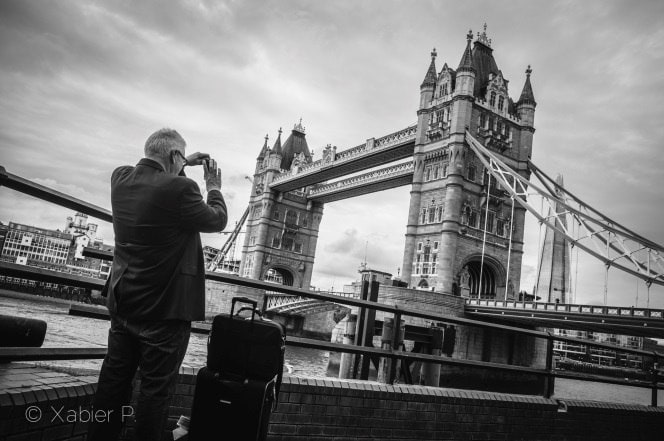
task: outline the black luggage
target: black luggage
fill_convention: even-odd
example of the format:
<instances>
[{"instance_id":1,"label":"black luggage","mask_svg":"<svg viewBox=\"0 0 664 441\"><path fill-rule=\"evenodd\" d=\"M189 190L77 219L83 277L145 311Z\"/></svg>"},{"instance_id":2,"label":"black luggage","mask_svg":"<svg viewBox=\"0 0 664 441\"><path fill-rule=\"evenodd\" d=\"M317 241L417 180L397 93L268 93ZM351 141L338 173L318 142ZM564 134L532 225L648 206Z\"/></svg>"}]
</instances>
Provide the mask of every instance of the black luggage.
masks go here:
<instances>
[{"instance_id":1,"label":"black luggage","mask_svg":"<svg viewBox=\"0 0 664 441\"><path fill-rule=\"evenodd\" d=\"M263 319L257 311L257 302L244 298L232 298L231 314L221 314L214 317L208 343L207 367L212 370L224 374L240 375L252 379L268 381L278 375L280 380L283 367L285 344L285 333L281 324L268 320ZM240 308L237 315L233 314L237 302L246 303L253 306ZM251 311L251 318L244 319L239 316L240 312L247 309Z\"/></svg>"},{"instance_id":2,"label":"black luggage","mask_svg":"<svg viewBox=\"0 0 664 441\"><path fill-rule=\"evenodd\" d=\"M220 314L214 318L208 341L207 367L199 371L194 395L189 432L189 441L214 440L262 440L266 438L271 410L277 399L282 377L285 346L285 332L280 324L262 318L257 310L257 303L247 298L232 298L231 314ZM235 307L238 302L252 305L241 308L235 315ZM251 310L251 317L240 317L240 313L246 310Z\"/></svg>"},{"instance_id":3,"label":"black luggage","mask_svg":"<svg viewBox=\"0 0 664 441\"><path fill-rule=\"evenodd\" d=\"M268 381L254 380L231 376L225 376L211 370L204 366L198 372L188 437L189 441L200 441L231 440L236 441L253 440L266 440L270 414L275 395L275 380Z\"/></svg>"}]
</instances>

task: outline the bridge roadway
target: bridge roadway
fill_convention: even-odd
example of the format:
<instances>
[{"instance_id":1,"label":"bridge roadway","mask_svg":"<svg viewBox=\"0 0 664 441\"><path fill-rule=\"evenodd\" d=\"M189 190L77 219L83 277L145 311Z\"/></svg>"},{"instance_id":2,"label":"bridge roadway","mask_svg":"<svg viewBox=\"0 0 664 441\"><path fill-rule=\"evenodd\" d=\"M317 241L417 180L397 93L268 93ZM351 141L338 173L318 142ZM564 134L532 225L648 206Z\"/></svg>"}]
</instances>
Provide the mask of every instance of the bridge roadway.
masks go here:
<instances>
[{"instance_id":1,"label":"bridge roadway","mask_svg":"<svg viewBox=\"0 0 664 441\"><path fill-rule=\"evenodd\" d=\"M529 328L536 327L566 329L655 338L664 338L664 310L615 306L579 305L536 302L527 302L467 299L464 309L464 314L467 318L500 324ZM306 315L342 307L342 305L323 301L274 293L269 295L267 306L268 311L299 315ZM357 298L357 294L331 292L326 294Z\"/></svg>"},{"instance_id":2,"label":"bridge roadway","mask_svg":"<svg viewBox=\"0 0 664 441\"><path fill-rule=\"evenodd\" d=\"M540 327L589 331L622 335L639 336L655 338L664 338L664 310L616 306L581 305L549 303L468 299L464 311L467 318L502 324L524 327Z\"/></svg>"}]
</instances>

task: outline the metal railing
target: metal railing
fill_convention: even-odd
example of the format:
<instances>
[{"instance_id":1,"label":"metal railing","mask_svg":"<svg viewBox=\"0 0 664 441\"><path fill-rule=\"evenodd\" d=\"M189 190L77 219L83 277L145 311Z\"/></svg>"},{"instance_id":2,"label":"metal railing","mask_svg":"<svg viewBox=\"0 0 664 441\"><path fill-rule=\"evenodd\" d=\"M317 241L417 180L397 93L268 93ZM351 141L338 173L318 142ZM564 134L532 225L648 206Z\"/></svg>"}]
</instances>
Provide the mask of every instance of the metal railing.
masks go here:
<instances>
[{"instance_id":1,"label":"metal railing","mask_svg":"<svg viewBox=\"0 0 664 441\"><path fill-rule=\"evenodd\" d=\"M466 304L470 306L476 306L496 308L533 310L563 312L574 314L606 315L611 316L630 317L659 319L664 320L664 310L633 307L611 306L584 305L555 303L551 302L527 302L511 300L495 300L467 299Z\"/></svg>"},{"instance_id":2,"label":"metal railing","mask_svg":"<svg viewBox=\"0 0 664 441\"><path fill-rule=\"evenodd\" d=\"M205 279L244 287L336 303L365 310L379 311L393 315L393 323L401 323L401 319L406 316L428 320L432 322L460 325L513 333L547 340L546 365L544 369L530 367L407 352L399 349L380 349L368 346L340 344L304 338L292 337L287 338L287 345L291 346L390 359L394 368L397 361L411 362L415 361L442 365L535 375L546 379L543 395L548 398L553 394L554 378L567 378L580 380L632 386L651 389L651 405L657 407L657 391L664 388L659 382L658 363L663 354L562 336L546 332L490 323L448 315L430 313L422 310L392 306L366 300L320 293L222 273L207 272ZM555 371L553 355L554 341L579 344L588 347L608 349L618 352L653 358L654 365L649 381L633 381L594 375ZM0 166L0 176L2 185L81 212L105 220L111 221L108 211L7 173ZM0 348L0 361L104 358L105 349L100 348ZM32 278L100 289L105 281L14 264L0 261L0 274L16 277ZM100 250L87 250L88 255L99 258L111 258L111 253ZM396 369L392 369L387 382L394 382ZM397 347L399 333L395 331L392 348ZM366 342L363 335L356 335L356 342Z\"/></svg>"}]
</instances>

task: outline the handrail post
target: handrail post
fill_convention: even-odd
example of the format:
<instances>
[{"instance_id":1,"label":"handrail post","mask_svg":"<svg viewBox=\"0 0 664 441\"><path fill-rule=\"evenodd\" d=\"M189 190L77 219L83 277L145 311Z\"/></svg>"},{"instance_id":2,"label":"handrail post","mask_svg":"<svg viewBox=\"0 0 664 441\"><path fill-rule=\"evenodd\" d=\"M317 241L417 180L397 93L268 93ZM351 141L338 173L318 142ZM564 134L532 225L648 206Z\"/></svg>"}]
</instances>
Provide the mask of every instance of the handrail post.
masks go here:
<instances>
[{"instance_id":1,"label":"handrail post","mask_svg":"<svg viewBox=\"0 0 664 441\"><path fill-rule=\"evenodd\" d=\"M392 341L392 352L394 353L399 347L403 338L402 322L401 318L402 316L400 311L396 311L394 314L393 324L394 322ZM398 361L396 357L393 357L390 364L390 368L388 380L388 384L393 384L395 380L397 372L397 363Z\"/></svg>"},{"instance_id":2,"label":"handrail post","mask_svg":"<svg viewBox=\"0 0 664 441\"><path fill-rule=\"evenodd\" d=\"M548 335L547 340L546 367L547 375L545 380L544 397L549 398L554 394L555 380L555 376L553 372L553 355L554 339L550 332L547 332Z\"/></svg>"},{"instance_id":3,"label":"handrail post","mask_svg":"<svg viewBox=\"0 0 664 441\"><path fill-rule=\"evenodd\" d=\"M653 362L654 360L652 371L651 370L652 375L651 396L651 407L657 407L658 403L658 387L659 365L659 357L657 352L653 352Z\"/></svg>"},{"instance_id":4,"label":"handrail post","mask_svg":"<svg viewBox=\"0 0 664 441\"><path fill-rule=\"evenodd\" d=\"M422 371L423 369L424 384L428 386L433 386L438 387L440 380L441 364L437 363L424 363ZM444 329L432 323L432 327L430 329L431 338L430 351L431 355L441 356L442 352L444 336Z\"/></svg>"},{"instance_id":5,"label":"handrail post","mask_svg":"<svg viewBox=\"0 0 664 441\"><path fill-rule=\"evenodd\" d=\"M364 333L364 325L366 308L362 306L358 308L355 338L354 343L357 346L363 346L364 338L363 331ZM360 364L361 356L358 354L354 359L352 373L352 378L357 379L360 369ZM369 281L364 280L362 283L360 299L366 301L369 294Z\"/></svg>"},{"instance_id":6,"label":"handrail post","mask_svg":"<svg viewBox=\"0 0 664 441\"><path fill-rule=\"evenodd\" d=\"M376 310L372 308L365 308L364 315L362 335L363 335L362 346L369 347L373 347L373 338L374 334ZM362 356L362 362L360 374L360 379L368 381L371 361L371 357L366 354ZM379 283L376 281L371 281L367 300L373 302L377 302L378 298Z\"/></svg>"},{"instance_id":7,"label":"handrail post","mask_svg":"<svg viewBox=\"0 0 664 441\"><path fill-rule=\"evenodd\" d=\"M390 318L384 318L381 337L381 348L384 350L392 351L393 347L392 346L394 331L394 319ZM380 359L378 372L377 381L383 383L388 383L390 378L391 359L387 357L383 357Z\"/></svg>"}]
</instances>

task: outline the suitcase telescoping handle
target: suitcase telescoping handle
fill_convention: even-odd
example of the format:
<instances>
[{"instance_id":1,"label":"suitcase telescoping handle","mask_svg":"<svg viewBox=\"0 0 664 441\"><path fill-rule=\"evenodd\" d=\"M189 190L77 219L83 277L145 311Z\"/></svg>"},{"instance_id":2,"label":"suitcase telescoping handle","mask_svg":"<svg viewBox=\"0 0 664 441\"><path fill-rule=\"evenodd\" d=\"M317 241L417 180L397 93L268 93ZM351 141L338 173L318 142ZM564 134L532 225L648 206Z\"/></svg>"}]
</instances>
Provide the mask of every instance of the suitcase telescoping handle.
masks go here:
<instances>
[{"instance_id":1,"label":"suitcase telescoping handle","mask_svg":"<svg viewBox=\"0 0 664 441\"><path fill-rule=\"evenodd\" d=\"M253 323L257 308L257 301L255 301L245 297L235 297L232 299L231 314L231 320L235 316L234 311L236 303L243 303L248 304L252 306L251 308L242 308L238 311L238 315L241 310L247 309L251 309L252 313L251 320Z\"/></svg>"}]
</instances>

